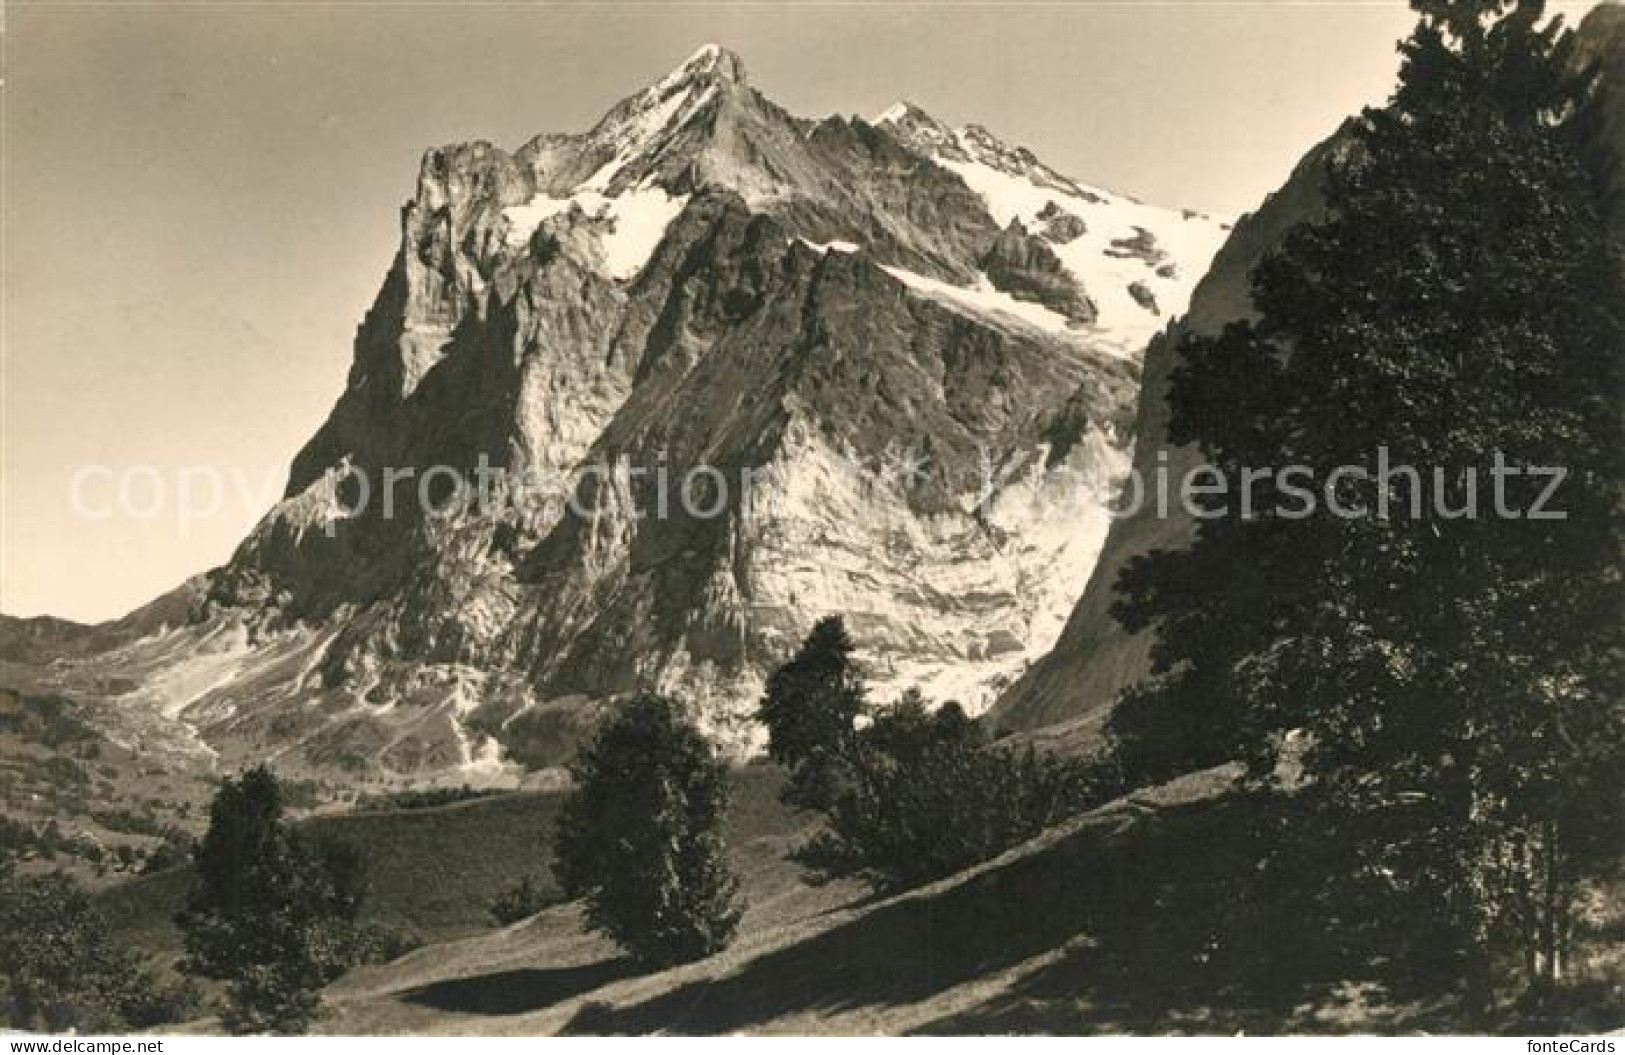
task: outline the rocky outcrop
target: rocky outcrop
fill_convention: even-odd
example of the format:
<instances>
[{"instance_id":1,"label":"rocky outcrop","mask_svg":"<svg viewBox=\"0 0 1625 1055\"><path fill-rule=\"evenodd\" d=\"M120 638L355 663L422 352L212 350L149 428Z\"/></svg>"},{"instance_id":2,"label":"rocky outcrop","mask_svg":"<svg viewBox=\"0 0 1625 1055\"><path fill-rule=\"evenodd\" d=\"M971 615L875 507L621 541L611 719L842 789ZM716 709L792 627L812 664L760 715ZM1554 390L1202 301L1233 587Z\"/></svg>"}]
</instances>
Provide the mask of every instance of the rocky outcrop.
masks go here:
<instances>
[{"instance_id":1,"label":"rocky outcrop","mask_svg":"<svg viewBox=\"0 0 1625 1055\"><path fill-rule=\"evenodd\" d=\"M1088 228L1083 220L1050 201L1038 213L1035 218L1042 223L1041 235L1049 241L1056 244L1065 244L1073 241L1087 233Z\"/></svg>"},{"instance_id":2,"label":"rocky outcrop","mask_svg":"<svg viewBox=\"0 0 1625 1055\"><path fill-rule=\"evenodd\" d=\"M1135 281L1128 286L1128 292L1140 306L1155 314L1160 315L1161 311L1154 293L1144 281Z\"/></svg>"},{"instance_id":3,"label":"rocky outcrop","mask_svg":"<svg viewBox=\"0 0 1625 1055\"><path fill-rule=\"evenodd\" d=\"M1165 318L1183 311L1207 262L1226 237L1228 224L1192 210L1164 210L1061 175L1038 160L1030 151L1003 143L979 125L950 128L909 103L900 103L876 118L878 124L958 176L979 193L994 219L1003 226L1006 255L1044 259L1010 230L1017 223L1060 264L1016 267L1022 277L1007 276L1010 289L1039 303L1054 304L1064 277L1090 305L1088 328L1097 346L1116 348L1123 356L1138 358ZM1057 309L1061 324L1080 322L1080 300L1070 297L1074 318Z\"/></svg>"},{"instance_id":4,"label":"rocky outcrop","mask_svg":"<svg viewBox=\"0 0 1625 1055\"><path fill-rule=\"evenodd\" d=\"M1141 261L1154 269L1162 264L1167 257L1153 233L1141 227L1136 227L1130 236L1113 239L1106 251L1107 255L1123 259L1133 259Z\"/></svg>"},{"instance_id":5,"label":"rocky outcrop","mask_svg":"<svg viewBox=\"0 0 1625 1055\"><path fill-rule=\"evenodd\" d=\"M1067 271L1046 242L1030 234L1019 220L1012 220L981 260L981 266L994 287L1022 300L1038 303L1050 308L1074 323L1087 324L1097 321L1098 311L1079 284Z\"/></svg>"}]
</instances>

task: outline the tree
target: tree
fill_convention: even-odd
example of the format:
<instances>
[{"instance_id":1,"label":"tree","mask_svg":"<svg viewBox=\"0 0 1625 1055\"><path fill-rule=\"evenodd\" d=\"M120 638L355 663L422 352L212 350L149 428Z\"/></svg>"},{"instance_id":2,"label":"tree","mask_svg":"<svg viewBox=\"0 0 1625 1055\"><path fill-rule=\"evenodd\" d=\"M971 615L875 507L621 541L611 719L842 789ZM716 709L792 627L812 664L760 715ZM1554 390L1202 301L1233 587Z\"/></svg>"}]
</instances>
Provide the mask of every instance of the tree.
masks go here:
<instances>
[{"instance_id":1,"label":"tree","mask_svg":"<svg viewBox=\"0 0 1625 1055\"><path fill-rule=\"evenodd\" d=\"M830 802L849 758L855 721L866 709L863 683L852 657L854 646L839 615L819 619L795 656L772 674L756 715L769 731L769 755L791 770L792 778L785 791L785 800L794 804L817 808Z\"/></svg>"},{"instance_id":2,"label":"tree","mask_svg":"<svg viewBox=\"0 0 1625 1055\"><path fill-rule=\"evenodd\" d=\"M227 981L230 1004L224 1020L234 1032L303 1033L319 1004L317 991L352 962L360 937L355 925L364 894L364 864L358 851L349 844L313 841L284 823L281 785L267 767L258 766L224 783L211 804L210 826L195 852L196 881L178 921L184 932L190 970Z\"/></svg>"},{"instance_id":3,"label":"tree","mask_svg":"<svg viewBox=\"0 0 1625 1055\"><path fill-rule=\"evenodd\" d=\"M699 959L726 948L741 918L737 880L727 865L721 827L728 800L726 770L703 735L685 719L677 702L647 693L630 701L610 718L571 766L576 786L561 812L555 843L555 872L566 895L585 900L588 924L616 941L638 960L657 967Z\"/></svg>"},{"instance_id":4,"label":"tree","mask_svg":"<svg viewBox=\"0 0 1625 1055\"><path fill-rule=\"evenodd\" d=\"M62 874L26 877L7 876L0 885L0 1021L16 1029L60 1032L70 1028L98 1032L122 1032L180 1020L194 1011L198 996L191 988L165 986L111 938L109 925L82 890Z\"/></svg>"},{"instance_id":5,"label":"tree","mask_svg":"<svg viewBox=\"0 0 1625 1055\"><path fill-rule=\"evenodd\" d=\"M1488 1001L1494 948L1517 949L1527 984L1550 985L1560 973L1577 877L1587 857L1617 846L1625 752L1620 633L1621 351L1625 346L1620 270L1600 215L1601 190L1579 138L1591 80L1570 75L1575 40L1533 0L1418 0L1419 25L1404 45L1400 84L1388 108L1368 112L1326 181L1328 219L1296 228L1253 275L1257 319L1190 342L1170 389L1172 439L1197 445L1233 487L1246 470L1300 465L1338 501L1307 514L1279 473L1256 484L1253 517L1238 515L1236 491L1210 503L1189 551L1156 553L1128 567L1118 614L1132 630L1157 626L1152 678L1123 696L1109 726L1119 760L1142 780L1241 757L1261 779L1281 761L1290 732L1300 731L1308 796L1347 857L1325 879L1385 892L1391 912L1451 922L1476 1006ZM1494 474L1492 453L1513 467L1562 467L1568 479L1548 505L1565 519L1503 515L1537 509L1547 476Z\"/></svg>"}]
</instances>

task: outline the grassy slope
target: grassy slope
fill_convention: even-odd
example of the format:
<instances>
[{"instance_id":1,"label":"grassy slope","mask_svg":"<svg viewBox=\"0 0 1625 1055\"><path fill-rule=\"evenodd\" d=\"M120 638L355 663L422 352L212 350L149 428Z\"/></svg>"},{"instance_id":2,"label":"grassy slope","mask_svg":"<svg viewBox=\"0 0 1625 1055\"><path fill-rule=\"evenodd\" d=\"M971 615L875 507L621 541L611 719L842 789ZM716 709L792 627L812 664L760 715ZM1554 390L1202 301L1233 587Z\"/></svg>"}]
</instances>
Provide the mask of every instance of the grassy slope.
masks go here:
<instances>
[{"instance_id":1,"label":"grassy slope","mask_svg":"<svg viewBox=\"0 0 1625 1055\"><path fill-rule=\"evenodd\" d=\"M323 1029L330 1032L550 1034L564 1032L796 1032L877 1033L1033 1030L1091 1031L1183 1023L1192 1028L1233 1028L1204 1006L1170 1011L1181 1000L1153 983L1168 965L1141 972L1156 945L1139 950L1139 938L1110 934L1114 900L1138 897L1148 832L1158 828L1157 844L1189 836L1212 818L1208 802L1226 782L1212 775L1096 810L980 867L891 899L871 899L854 886L808 887L782 862L748 852L742 856L752 908L736 946L704 962L652 974L637 974L607 943L581 935L577 909L561 905L507 930L415 953L393 964L356 971L330 989ZM1077 978L1080 963L1134 973L1126 988L1115 977ZM1091 989L1133 994L1136 1002L1081 996ZM1111 941L1124 944L1102 958L1096 951ZM1209 867L1225 871L1234 862L1214 859Z\"/></svg>"},{"instance_id":2,"label":"grassy slope","mask_svg":"<svg viewBox=\"0 0 1625 1055\"><path fill-rule=\"evenodd\" d=\"M1233 914L1233 897L1256 866L1255 821L1245 800L1225 794L1235 771L1220 769L1127 797L1070 821L988 863L903 895L877 900L853 885L805 886L776 854L783 835L734 844L752 906L735 946L708 960L662 972L639 973L605 941L582 934L578 909L559 905L508 929L420 951L391 964L355 971L329 989L320 1031L339 1034L782 1033L865 1034L1413 1032L1451 1030L1453 1006L1438 981L1325 974L1311 982L1314 936L1293 932L1290 919L1266 920L1238 955L1208 957L1200 939ZM1564 1025L1595 1033L1625 1023L1625 1009L1600 1007ZM1508 1023L1508 1033L1529 1033L1528 1024Z\"/></svg>"},{"instance_id":3,"label":"grassy slope","mask_svg":"<svg viewBox=\"0 0 1625 1055\"><path fill-rule=\"evenodd\" d=\"M18 674L18 665L0 662L0 816L36 830L50 823L74 846L62 848L51 857L36 856L36 847L19 867L24 873L63 871L92 890L125 880L144 855L159 845L161 828L187 829L205 812L212 787L203 775L144 745L122 743L108 736L93 712L78 701L49 690L37 691L37 684ZM134 863L121 864L112 852L125 847L138 853ZM87 848L94 845L107 851L99 863L91 861Z\"/></svg>"}]
</instances>

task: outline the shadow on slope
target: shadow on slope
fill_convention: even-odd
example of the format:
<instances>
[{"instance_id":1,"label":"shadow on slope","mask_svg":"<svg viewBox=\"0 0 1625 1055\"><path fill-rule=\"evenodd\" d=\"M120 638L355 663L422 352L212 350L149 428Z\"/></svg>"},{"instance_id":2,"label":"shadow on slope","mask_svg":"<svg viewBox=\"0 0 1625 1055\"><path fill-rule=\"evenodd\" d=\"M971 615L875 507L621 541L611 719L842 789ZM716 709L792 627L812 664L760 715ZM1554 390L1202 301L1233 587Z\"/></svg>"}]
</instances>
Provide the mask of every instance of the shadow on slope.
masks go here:
<instances>
[{"instance_id":1,"label":"shadow on slope","mask_svg":"<svg viewBox=\"0 0 1625 1055\"><path fill-rule=\"evenodd\" d=\"M514 969L480 976L440 981L401 993L398 998L406 1002L447 1012L493 1016L516 1015L554 1005L635 973L636 965L628 959L621 958L571 967Z\"/></svg>"}]
</instances>

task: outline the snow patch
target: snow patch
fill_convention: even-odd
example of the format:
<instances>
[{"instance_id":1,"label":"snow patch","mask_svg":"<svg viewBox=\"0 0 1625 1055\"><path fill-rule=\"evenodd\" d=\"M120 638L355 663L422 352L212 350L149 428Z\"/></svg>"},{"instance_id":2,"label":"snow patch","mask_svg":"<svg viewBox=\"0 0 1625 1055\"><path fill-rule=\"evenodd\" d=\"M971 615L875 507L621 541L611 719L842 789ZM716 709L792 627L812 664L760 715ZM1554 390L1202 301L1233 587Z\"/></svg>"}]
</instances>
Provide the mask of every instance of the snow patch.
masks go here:
<instances>
[{"instance_id":1,"label":"snow patch","mask_svg":"<svg viewBox=\"0 0 1625 1055\"><path fill-rule=\"evenodd\" d=\"M610 151L610 158L562 197L540 193L527 202L502 210L508 224L503 240L510 249L522 248L544 223L574 216L576 210L593 223L597 244L602 253L601 270L607 277L623 281L636 275L649 259L670 224L688 201L688 195L673 196L646 177L638 185L610 193L611 186L624 171L658 147L700 111L716 95L716 84L691 79L696 70L716 64L723 52L710 44L661 81L647 89L629 105L618 109L592 132L593 149Z\"/></svg>"},{"instance_id":2,"label":"snow patch","mask_svg":"<svg viewBox=\"0 0 1625 1055\"><path fill-rule=\"evenodd\" d=\"M884 111L876 115L869 122L874 125L879 125L903 120L909 116L910 108L906 102L898 101Z\"/></svg>"},{"instance_id":3,"label":"snow patch","mask_svg":"<svg viewBox=\"0 0 1625 1055\"><path fill-rule=\"evenodd\" d=\"M511 247L519 247L527 243L537 228L548 219L566 212L575 201L574 197L554 198L539 194L527 203L506 208L502 212L509 224L505 236L505 243Z\"/></svg>"},{"instance_id":4,"label":"snow patch","mask_svg":"<svg viewBox=\"0 0 1625 1055\"><path fill-rule=\"evenodd\" d=\"M854 243L844 240L836 240L825 243L813 241L805 238L796 239L823 255L833 251L845 254L853 254L861 251L861 247Z\"/></svg>"},{"instance_id":5,"label":"snow patch","mask_svg":"<svg viewBox=\"0 0 1625 1055\"><path fill-rule=\"evenodd\" d=\"M1078 332L1073 323L1063 315L1039 304L1020 300L995 288L985 276L980 276L975 287L961 287L898 267L883 265L883 269L910 288L931 298L978 314L1013 317L1048 333L1074 336Z\"/></svg>"},{"instance_id":6,"label":"snow patch","mask_svg":"<svg viewBox=\"0 0 1625 1055\"><path fill-rule=\"evenodd\" d=\"M1053 207L1080 219L1083 229L1077 236L1049 246L1097 309L1095 323L1072 329L1124 357L1138 357L1149 340L1173 317L1185 312L1196 285L1227 236L1230 225L1222 218L1147 205L1127 196L1071 180L1043 164L1028 151L1006 145L980 127L967 125L952 130L901 102L876 117L877 124L890 126L915 148L961 178L983 201L990 215L1002 228L1019 221L1031 234L1042 236L1047 222L1039 217ZM1053 328L1055 321L1026 310L1027 320Z\"/></svg>"},{"instance_id":7,"label":"snow patch","mask_svg":"<svg viewBox=\"0 0 1625 1055\"><path fill-rule=\"evenodd\" d=\"M506 234L507 245L517 248L527 243L541 224L556 216L568 214L573 207L579 209L584 218L605 225L597 231L597 244L602 253L602 273L620 282L634 277L649 260L671 223L687 204L688 195L669 195L665 189L657 186L641 186L609 198L595 190L582 190L566 198L555 198L539 195L528 203L503 210L509 224Z\"/></svg>"},{"instance_id":8,"label":"snow patch","mask_svg":"<svg viewBox=\"0 0 1625 1055\"><path fill-rule=\"evenodd\" d=\"M1039 214L1052 204L1084 220L1086 232L1068 242L1050 247L1099 309L1093 329L1121 350L1139 351L1173 316L1184 314L1195 286L1226 238L1226 226L1212 217L1146 205L1103 189L1079 185L1080 195L980 162L938 156L937 161L961 177L985 202L991 215L1002 228L1015 219L1034 234L1044 229ZM1150 259L1127 253L1112 244L1141 239L1143 231L1152 237L1155 255ZM1129 289L1139 282L1152 292L1161 314L1146 309ZM957 136L962 147L974 148L961 131Z\"/></svg>"},{"instance_id":9,"label":"snow patch","mask_svg":"<svg viewBox=\"0 0 1625 1055\"><path fill-rule=\"evenodd\" d=\"M622 169L639 155L650 140L664 134L669 127L679 126L708 101L715 91L713 86L697 92L692 86L676 92L646 109L637 112L622 126L617 128L612 138L621 146L615 157L601 167L581 185L579 189L599 191L605 190ZM663 82L650 91L656 95L668 86Z\"/></svg>"},{"instance_id":10,"label":"snow patch","mask_svg":"<svg viewBox=\"0 0 1625 1055\"><path fill-rule=\"evenodd\" d=\"M618 280L629 279L642 269L664 236L667 229L686 204L689 197L669 195L662 187L648 187L625 193L606 202L599 217L610 221L614 229L600 242L605 253L604 268L609 276Z\"/></svg>"}]
</instances>

